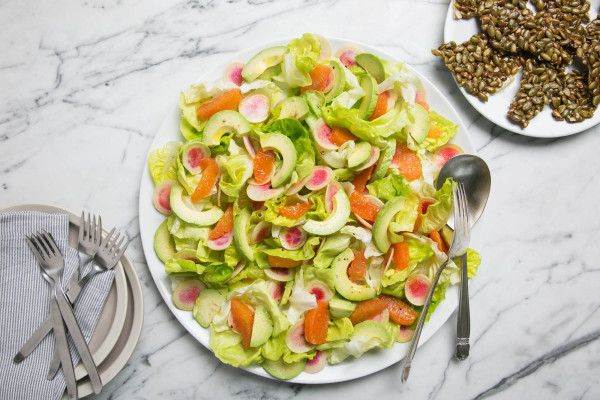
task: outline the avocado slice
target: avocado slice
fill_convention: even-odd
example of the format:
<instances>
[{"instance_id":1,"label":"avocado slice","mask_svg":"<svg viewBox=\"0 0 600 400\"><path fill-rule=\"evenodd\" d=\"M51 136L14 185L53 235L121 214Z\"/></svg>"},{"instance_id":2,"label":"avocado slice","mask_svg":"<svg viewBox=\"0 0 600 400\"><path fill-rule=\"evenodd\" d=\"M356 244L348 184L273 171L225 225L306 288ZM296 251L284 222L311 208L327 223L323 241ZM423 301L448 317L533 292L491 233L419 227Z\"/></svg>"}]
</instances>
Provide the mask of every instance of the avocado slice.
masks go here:
<instances>
[{"instance_id":1,"label":"avocado slice","mask_svg":"<svg viewBox=\"0 0 600 400\"><path fill-rule=\"evenodd\" d=\"M226 299L226 292L213 289L203 289L200 293L194 304L193 311L193 317L202 327L207 328L209 327L215 315L219 312L222 305Z\"/></svg>"},{"instance_id":2,"label":"avocado slice","mask_svg":"<svg viewBox=\"0 0 600 400\"><path fill-rule=\"evenodd\" d=\"M303 371L306 364L306 359L291 363L285 363L282 358L275 361L267 359L262 363L263 369L272 376L278 379L288 380L293 378L300 374Z\"/></svg>"},{"instance_id":3,"label":"avocado slice","mask_svg":"<svg viewBox=\"0 0 600 400\"><path fill-rule=\"evenodd\" d=\"M285 184L292 174L295 168L297 160L297 154L293 143L289 137L277 132L261 134L260 139L261 147L266 150L271 149L280 153L283 162L279 169L273 176L271 179L271 188L277 188Z\"/></svg>"},{"instance_id":4,"label":"avocado slice","mask_svg":"<svg viewBox=\"0 0 600 400\"><path fill-rule=\"evenodd\" d=\"M228 132L233 132L239 135L247 134L251 128L250 124L239 112L231 110L225 110L215 113L207 122L203 134L203 142L210 147L218 146L223 135Z\"/></svg>"},{"instance_id":5,"label":"avocado slice","mask_svg":"<svg viewBox=\"0 0 600 400\"><path fill-rule=\"evenodd\" d=\"M281 102L280 107L281 111L278 119L293 118L301 121L308 115L309 111L308 105L305 99L301 97L297 96L293 96L287 98Z\"/></svg>"},{"instance_id":6,"label":"avocado slice","mask_svg":"<svg viewBox=\"0 0 600 400\"><path fill-rule=\"evenodd\" d=\"M175 184L172 187L170 195L170 202L173 213L182 220L186 222L201 226L209 226L214 224L223 216L224 212L219 207L215 206L207 210L203 210L201 205L197 205L192 202L190 196L185 195L183 187L179 185Z\"/></svg>"},{"instance_id":7,"label":"avocado slice","mask_svg":"<svg viewBox=\"0 0 600 400\"><path fill-rule=\"evenodd\" d=\"M374 78L366 74L361 76L360 83L361 88L365 91L365 95L362 100L359 107L358 117L364 120L366 120L372 115L377 103L377 84Z\"/></svg>"},{"instance_id":8,"label":"avocado slice","mask_svg":"<svg viewBox=\"0 0 600 400\"><path fill-rule=\"evenodd\" d=\"M244 208L235 216L234 221L234 243L237 250L240 253L249 261L254 261L254 250L250 247L248 234L247 232L251 214L250 208Z\"/></svg>"},{"instance_id":9,"label":"avocado slice","mask_svg":"<svg viewBox=\"0 0 600 400\"><path fill-rule=\"evenodd\" d=\"M356 63L364 69L375 79L377 83L381 83L385 78L385 70L383 64L380 59L376 56L372 54L368 53L362 53L355 56Z\"/></svg>"},{"instance_id":10,"label":"avocado slice","mask_svg":"<svg viewBox=\"0 0 600 400\"><path fill-rule=\"evenodd\" d=\"M349 279L347 272L348 267L354 259L354 255L352 249L346 249L335 258L332 264L332 268L334 273L334 283L337 293L349 300L356 301L361 301L370 299L375 297L377 293L375 289L369 286L356 284Z\"/></svg>"},{"instance_id":11,"label":"avocado slice","mask_svg":"<svg viewBox=\"0 0 600 400\"><path fill-rule=\"evenodd\" d=\"M394 217L405 205L406 198L403 196L396 196L386 203L381 209L377 215L373 224L372 233L373 242L382 253L387 253L391 245L388 235L388 228L390 223Z\"/></svg>"},{"instance_id":12,"label":"avocado slice","mask_svg":"<svg viewBox=\"0 0 600 400\"><path fill-rule=\"evenodd\" d=\"M154 248L157 255L161 261L166 262L172 258L173 258L176 253L176 249L174 241L168 229L167 224L167 218L159 226L155 232L154 241Z\"/></svg>"},{"instance_id":13,"label":"avocado slice","mask_svg":"<svg viewBox=\"0 0 600 400\"><path fill-rule=\"evenodd\" d=\"M452 243L454 234L454 231L449 225L445 224L441 231L441 235L444 241L448 247L450 247Z\"/></svg>"},{"instance_id":14,"label":"avocado slice","mask_svg":"<svg viewBox=\"0 0 600 400\"><path fill-rule=\"evenodd\" d=\"M250 59L243 69L241 74L244 81L251 82L255 80L270 67L272 67L282 62L284 54L289 50L286 46L275 46L262 50Z\"/></svg>"},{"instance_id":15,"label":"avocado slice","mask_svg":"<svg viewBox=\"0 0 600 400\"><path fill-rule=\"evenodd\" d=\"M356 307L356 304L335 295L329 302L329 311L332 317L337 318L344 318L349 316L353 312Z\"/></svg>"},{"instance_id":16,"label":"avocado slice","mask_svg":"<svg viewBox=\"0 0 600 400\"><path fill-rule=\"evenodd\" d=\"M346 223L350 215L350 203L347 195L343 190L339 190L333 197L333 208L331 213L327 219L321 221L313 220L308 220L302 227L307 233L317 235L330 235L340 230Z\"/></svg>"},{"instance_id":17,"label":"avocado slice","mask_svg":"<svg viewBox=\"0 0 600 400\"><path fill-rule=\"evenodd\" d=\"M390 166L394 156L396 147L396 140L388 140L387 145L375 169L372 177L371 182L384 178Z\"/></svg>"},{"instance_id":18,"label":"avocado slice","mask_svg":"<svg viewBox=\"0 0 600 400\"><path fill-rule=\"evenodd\" d=\"M273 332L273 321L269 313L264 306L259 306L255 308L255 313L252 331L250 345L252 347L258 347L264 344L271 336Z\"/></svg>"},{"instance_id":19,"label":"avocado slice","mask_svg":"<svg viewBox=\"0 0 600 400\"><path fill-rule=\"evenodd\" d=\"M419 104L414 103L414 112L415 122L409 128L408 132L417 144L419 144L425 140L429 131L430 127L430 120L428 111L424 107Z\"/></svg>"},{"instance_id":20,"label":"avocado slice","mask_svg":"<svg viewBox=\"0 0 600 400\"><path fill-rule=\"evenodd\" d=\"M377 338L381 341L380 345L385 345L393 341L390 334L384 325L378 322L370 320L366 320L354 326L354 331L352 336L364 336Z\"/></svg>"},{"instance_id":21,"label":"avocado slice","mask_svg":"<svg viewBox=\"0 0 600 400\"><path fill-rule=\"evenodd\" d=\"M368 142L364 141L358 141L355 146L353 151L348 158L348 167L352 169L356 169L360 168L368 162L370 158L371 154L371 146Z\"/></svg>"},{"instance_id":22,"label":"avocado slice","mask_svg":"<svg viewBox=\"0 0 600 400\"><path fill-rule=\"evenodd\" d=\"M325 94L325 98L326 102L330 102L344 91L346 81L345 76L345 72L343 66L339 60L335 59L329 59L329 65L332 69L334 82L332 88Z\"/></svg>"}]
</instances>

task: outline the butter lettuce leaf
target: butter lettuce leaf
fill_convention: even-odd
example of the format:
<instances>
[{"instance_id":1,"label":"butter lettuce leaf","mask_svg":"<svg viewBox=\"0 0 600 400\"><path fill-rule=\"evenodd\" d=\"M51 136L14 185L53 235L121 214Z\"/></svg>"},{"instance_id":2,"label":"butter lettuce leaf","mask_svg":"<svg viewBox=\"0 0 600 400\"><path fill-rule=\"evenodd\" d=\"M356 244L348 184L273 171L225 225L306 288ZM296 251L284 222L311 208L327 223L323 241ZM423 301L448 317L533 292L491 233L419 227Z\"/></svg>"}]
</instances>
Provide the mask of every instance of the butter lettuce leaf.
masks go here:
<instances>
[{"instance_id":1,"label":"butter lettuce leaf","mask_svg":"<svg viewBox=\"0 0 600 400\"><path fill-rule=\"evenodd\" d=\"M452 188L453 184L451 179L448 179L438 191L433 196L437 201L429 206L425 214L423 215L420 230L427 233L442 229L450 217L453 211L453 197Z\"/></svg>"},{"instance_id":2,"label":"butter lettuce leaf","mask_svg":"<svg viewBox=\"0 0 600 400\"><path fill-rule=\"evenodd\" d=\"M167 179L177 180L177 159L179 155L179 149L181 142L171 141L166 143L163 147L151 151L148 158L148 164L151 176L155 185Z\"/></svg>"}]
</instances>

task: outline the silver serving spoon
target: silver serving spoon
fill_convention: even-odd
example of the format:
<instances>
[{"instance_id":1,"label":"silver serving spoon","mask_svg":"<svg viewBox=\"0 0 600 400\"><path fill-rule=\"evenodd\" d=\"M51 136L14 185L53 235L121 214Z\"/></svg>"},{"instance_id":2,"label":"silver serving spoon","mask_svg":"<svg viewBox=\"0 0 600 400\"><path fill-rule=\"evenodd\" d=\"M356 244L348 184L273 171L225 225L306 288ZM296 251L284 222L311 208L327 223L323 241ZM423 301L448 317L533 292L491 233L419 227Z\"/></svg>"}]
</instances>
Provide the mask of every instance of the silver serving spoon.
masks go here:
<instances>
[{"instance_id":1,"label":"silver serving spoon","mask_svg":"<svg viewBox=\"0 0 600 400\"><path fill-rule=\"evenodd\" d=\"M468 203L469 215L472 227L478 221L486 205L489 196L491 184L491 177L488 165L479 157L469 154L463 154L454 157L447 161L440 171L436 184L438 191L449 176L456 181L464 184ZM463 361L468 357L470 348L469 340L470 334L470 318L467 267L467 255L465 251L461 256L461 280L457 321L457 345L456 358Z\"/></svg>"}]
</instances>

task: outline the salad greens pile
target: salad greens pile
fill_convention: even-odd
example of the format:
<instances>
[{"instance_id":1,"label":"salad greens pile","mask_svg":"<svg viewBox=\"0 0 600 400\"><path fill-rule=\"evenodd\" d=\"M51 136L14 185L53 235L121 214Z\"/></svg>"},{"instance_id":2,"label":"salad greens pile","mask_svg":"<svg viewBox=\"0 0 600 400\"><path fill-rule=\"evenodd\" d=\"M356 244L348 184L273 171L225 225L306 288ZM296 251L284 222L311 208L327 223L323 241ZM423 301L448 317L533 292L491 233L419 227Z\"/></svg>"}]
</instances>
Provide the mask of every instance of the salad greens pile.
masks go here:
<instances>
[{"instance_id":1,"label":"salad greens pile","mask_svg":"<svg viewBox=\"0 0 600 400\"><path fill-rule=\"evenodd\" d=\"M199 324L210 330L210 347L219 360L237 367L260 363L268 373L279 379L289 379L303 372L316 373L327 364L338 364L350 356L357 357L374 348L392 348L395 342L408 342L436 271L444 261L453 232L446 224L453 211L452 180L436 191L434 183L443 161L462 150L451 142L458 126L429 108L421 81L406 65L382 59L353 47L342 47L333 55L328 41L319 35L305 34L284 46L265 48L245 64L233 63L219 80L194 84L180 96L181 120L180 129L185 142L169 142L151 152L148 163L155 186L154 203L158 211L168 215L155 234L155 249L173 283L173 301L178 308L191 311ZM429 313L444 299L447 287L459 281L459 266L451 262L440 277ZM478 252L468 249L469 277L474 276L481 261Z\"/></svg>"}]
</instances>

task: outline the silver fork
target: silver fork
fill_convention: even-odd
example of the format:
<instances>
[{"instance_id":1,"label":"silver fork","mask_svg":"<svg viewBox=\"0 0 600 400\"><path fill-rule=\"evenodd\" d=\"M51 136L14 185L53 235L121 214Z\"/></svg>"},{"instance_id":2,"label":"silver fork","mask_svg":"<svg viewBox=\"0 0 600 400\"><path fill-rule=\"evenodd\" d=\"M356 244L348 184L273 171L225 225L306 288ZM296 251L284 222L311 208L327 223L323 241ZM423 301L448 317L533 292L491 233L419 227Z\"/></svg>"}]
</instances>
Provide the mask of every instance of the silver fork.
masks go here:
<instances>
[{"instance_id":1,"label":"silver fork","mask_svg":"<svg viewBox=\"0 0 600 400\"><path fill-rule=\"evenodd\" d=\"M459 197L464 195L464 184L458 183L453 186L454 216L455 231L452 243L450 247L446 261L441 265L436 274L428 295L427 299L420 316L404 362L401 378L403 384L408 378L413 358L416 352L419 340L433 296L436 286L443 271L449 261L462 253L466 250L469 243L469 235L464 230L465 223L464 219L469 210L465 208L466 202L459 199Z\"/></svg>"},{"instance_id":2,"label":"silver fork","mask_svg":"<svg viewBox=\"0 0 600 400\"><path fill-rule=\"evenodd\" d=\"M95 255L92 269L80 280L70 287L67 293L69 300L73 303L79 295L84 287L91 278L99 273L107 271L113 268L118 262L124 253L128 245L125 235L119 239L120 233L113 237L116 228L113 228L99 246L99 250ZM56 375L60 365L60 360L55 352L50 365L48 374L48 378L51 379Z\"/></svg>"},{"instance_id":3,"label":"silver fork","mask_svg":"<svg viewBox=\"0 0 600 400\"><path fill-rule=\"evenodd\" d=\"M459 296L459 303L457 319L457 339L456 358L462 361L468 357L470 348L469 337L470 339L470 316L469 303L468 280L467 255L466 250L461 256L461 278ZM464 185L460 184L458 190L458 194L457 199L462 205L458 207L459 211L464 214L455 222L455 228L459 233L466 244L464 248L468 247L470 240L470 228L469 207Z\"/></svg>"},{"instance_id":4,"label":"silver fork","mask_svg":"<svg viewBox=\"0 0 600 400\"><path fill-rule=\"evenodd\" d=\"M64 268L64 259L52 236L47 231L43 231L32 238L32 242L37 250L36 254L44 271L52 278L53 284L53 292L54 298L58 304L61 316L72 338L76 348L87 371L89 376L95 393L98 394L102 391L102 382L89 349L72 310L71 305L62 289L62 275Z\"/></svg>"}]
</instances>

